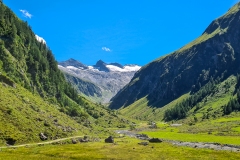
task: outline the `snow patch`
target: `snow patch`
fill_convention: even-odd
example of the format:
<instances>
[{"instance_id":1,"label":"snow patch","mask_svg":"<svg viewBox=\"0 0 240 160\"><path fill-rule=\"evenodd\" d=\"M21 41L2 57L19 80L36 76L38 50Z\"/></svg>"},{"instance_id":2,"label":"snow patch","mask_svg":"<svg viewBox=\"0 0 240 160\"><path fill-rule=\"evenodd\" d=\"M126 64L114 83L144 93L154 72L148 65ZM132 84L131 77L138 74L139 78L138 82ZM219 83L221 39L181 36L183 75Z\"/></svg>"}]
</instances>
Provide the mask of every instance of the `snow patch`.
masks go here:
<instances>
[{"instance_id":1,"label":"snow patch","mask_svg":"<svg viewBox=\"0 0 240 160\"><path fill-rule=\"evenodd\" d=\"M88 66L88 69L94 69L94 67L92 66Z\"/></svg>"},{"instance_id":2,"label":"snow patch","mask_svg":"<svg viewBox=\"0 0 240 160\"><path fill-rule=\"evenodd\" d=\"M88 66L88 69L93 71L97 71L100 72L99 69L92 66Z\"/></svg>"},{"instance_id":3,"label":"snow patch","mask_svg":"<svg viewBox=\"0 0 240 160\"><path fill-rule=\"evenodd\" d=\"M135 65L128 66L130 65L125 66L122 68L112 65L106 65L107 68L112 72L135 72L137 71L142 67ZM84 68L80 67L79 68L72 66L68 66L64 67L60 65L57 66L71 70L85 70ZM101 72L103 71L98 70L100 69L92 66L88 66L88 70L91 70L97 72L95 71Z\"/></svg>"},{"instance_id":4,"label":"snow patch","mask_svg":"<svg viewBox=\"0 0 240 160\"><path fill-rule=\"evenodd\" d=\"M141 67L136 65L134 66L125 66L122 68L112 65L106 65L107 68L114 72L127 72L138 71Z\"/></svg>"},{"instance_id":5,"label":"snow patch","mask_svg":"<svg viewBox=\"0 0 240 160\"><path fill-rule=\"evenodd\" d=\"M43 43L46 44L46 41L41 37L37 35L35 35L35 37L37 40L38 41Z\"/></svg>"},{"instance_id":6,"label":"snow patch","mask_svg":"<svg viewBox=\"0 0 240 160\"><path fill-rule=\"evenodd\" d=\"M124 66L124 69L127 71L137 71L142 67L135 65L133 66Z\"/></svg>"},{"instance_id":7,"label":"snow patch","mask_svg":"<svg viewBox=\"0 0 240 160\"><path fill-rule=\"evenodd\" d=\"M60 65L58 65L58 67L64 68L66 68Z\"/></svg>"},{"instance_id":8,"label":"snow patch","mask_svg":"<svg viewBox=\"0 0 240 160\"><path fill-rule=\"evenodd\" d=\"M73 66L66 66L67 69L78 70L79 70L79 69Z\"/></svg>"}]
</instances>

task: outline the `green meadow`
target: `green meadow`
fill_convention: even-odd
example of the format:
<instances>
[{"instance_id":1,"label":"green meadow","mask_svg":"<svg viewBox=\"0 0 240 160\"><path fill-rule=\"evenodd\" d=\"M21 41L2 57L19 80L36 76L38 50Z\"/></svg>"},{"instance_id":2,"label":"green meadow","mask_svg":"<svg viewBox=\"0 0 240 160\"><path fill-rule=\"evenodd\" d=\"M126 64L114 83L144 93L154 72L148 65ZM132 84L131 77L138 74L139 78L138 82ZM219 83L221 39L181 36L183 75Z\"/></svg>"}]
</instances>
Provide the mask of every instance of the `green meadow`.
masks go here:
<instances>
[{"instance_id":1,"label":"green meadow","mask_svg":"<svg viewBox=\"0 0 240 160\"><path fill-rule=\"evenodd\" d=\"M150 144L147 146L139 145L140 140L133 138L123 138L115 138L116 144L107 144L102 141L100 142L95 142L76 144L55 145L51 145L30 147L25 147L13 149L2 149L0 152L0 160L13 160L32 159L36 160L67 159L84 159L88 160L97 159L114 159L118 160L122 159L135 160L141 159L142 160L152 160L167 159L171 160L178 159L240 159L240 154L232 152L224 151L218 151L207 149L198 149L186 147L178 147L168 143L163 142L163 143Z\"/></svg>"}]
</instances>

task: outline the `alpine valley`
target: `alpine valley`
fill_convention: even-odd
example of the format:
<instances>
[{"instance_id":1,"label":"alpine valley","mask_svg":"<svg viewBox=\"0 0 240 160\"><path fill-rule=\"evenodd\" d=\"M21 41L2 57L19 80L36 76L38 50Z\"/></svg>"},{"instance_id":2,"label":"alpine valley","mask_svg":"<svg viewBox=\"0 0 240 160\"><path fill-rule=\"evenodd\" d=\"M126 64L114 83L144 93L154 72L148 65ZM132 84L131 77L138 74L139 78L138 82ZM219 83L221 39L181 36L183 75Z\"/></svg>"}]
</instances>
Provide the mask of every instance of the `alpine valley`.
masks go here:
<instances>
[{"instance_id":1,"label":"alpine valley","mask_svg":"<svg viewBox=\"0 0 240 160\"><path fill-rule=\"evenodd\" d=\"M236 4L224 15L213 21L206 29L199 38L177 50L153 61L144 66L132 65L122 65L118 63L106 63L100 59L95 65L89 66L78 61L73 58L62 62L57 62L45 40L34 33L28 23L21 20L0 0L0 160L29 159L109 159L224 159L240 159L240 63L240 2Z\"/></svg>"}]
</instances>

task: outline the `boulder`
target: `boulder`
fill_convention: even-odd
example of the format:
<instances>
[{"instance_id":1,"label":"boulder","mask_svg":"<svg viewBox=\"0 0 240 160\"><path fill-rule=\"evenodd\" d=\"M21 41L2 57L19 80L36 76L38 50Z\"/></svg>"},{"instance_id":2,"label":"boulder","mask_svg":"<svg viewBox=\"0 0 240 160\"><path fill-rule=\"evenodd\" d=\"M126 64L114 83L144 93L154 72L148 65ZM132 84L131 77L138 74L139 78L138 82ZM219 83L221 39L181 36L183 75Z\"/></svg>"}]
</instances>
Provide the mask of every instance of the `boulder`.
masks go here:
<instances>
[{"instance_id":1,"label":"boulder","mask_svg":"<svg viewBox=\"0 0 240 160\"><path fill-rule=\"evenodd\" d=\"M89 142L90 141L88 137L89 136L84 136L83 138L79 138L79 141L84 143L85 142Z\"/></svg>"},{"instance_id":2,"label":"boulder","mask_svg":"<svg viewBox=\"0 0 240 160\"><path fill-rule=\"evenodd\" d=\"M49 138L42 133L40 133L39 136L42 141L43 141L48 139Z\"/></svg>"},{"instance_id":3,"label":"boulder","mask_svg":"<svg viewBox=\"0 0 240 160\"><path fill-rule=\"evenodd\" d=\"M89 138L89 137L85 135L83 139L86 140L90 139Z\"/></svg>"},{"instance_id":4,"label":"boulder","mask_svg":"<svg viewBox=\"0 0 240 160\"><path fill-rule=\"evenodd\" d=\"M138 139L145 140L149 140L149 139L148 135L144 134L136 134L136 136Z\"/></svg>"},{"instance_id":5,"label":"boulder","mask_svg":"<svg viewBox=\"0 0 240 160\"><path fill-rule=\"evenodd\" d=\"M109 136L106 140L105 138L105 143L114 143L114 138L111 136Z\"/></svg>"},{"instance_id":6,"label":"boulder","mask_svg":"<svg viewBox=\"0 0 240 160\"><path fill-rule=\"evenodd\" d=\"M8 145L14 145L16 142L17 141L13 138L5 138L7 146Z\"/></svg>"},{"instance_id":7,"label":"boulder","mask_svg":"<svg viewBox=\"0 0 240 160\"><path fill-rule=\"evenodd\" d=\"M149 139L149 142L152 143L161 143L163 141L161 139L157 138L153 138Z\"/></svg>"},{"instance_id":8,"label":"boulder","mask_svg":"<svg viewBox=\"0 0 240 160\"><path fill-rule=\"evenodd\" d=\"M77 141L74 139L72 139L72 144L77 144Z\"/></svg>"},{"instance_id":9,"label":"boulder","mask_svg":"<svg viewBox=\"0 0 240 160\"><path fill-rule=\"evenodd\" d=\"M78 140L83 143L89 142L87 141L89 140L82 139L82 138Z\"/></svg>"}]
</instances>

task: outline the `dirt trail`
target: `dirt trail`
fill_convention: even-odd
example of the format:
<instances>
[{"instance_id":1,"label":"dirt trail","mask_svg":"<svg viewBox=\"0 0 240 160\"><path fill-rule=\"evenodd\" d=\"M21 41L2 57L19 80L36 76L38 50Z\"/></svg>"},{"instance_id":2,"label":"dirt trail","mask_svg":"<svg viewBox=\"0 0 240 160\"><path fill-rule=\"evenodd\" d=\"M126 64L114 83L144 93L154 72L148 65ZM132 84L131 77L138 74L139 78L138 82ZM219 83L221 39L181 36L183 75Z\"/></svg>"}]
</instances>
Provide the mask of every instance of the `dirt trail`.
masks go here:
<instances>
[{"instance_id":1,"label":"dirt trail","mask_svg":"<svg viewBox=\"0 0 240 160\"><path fill-rule=\"evenodd\" d=\"M25 144L17 145L13 146L15 145L4 146L0 147L0 149L9 148L16 148L30 146L40 145L49 144L62 141L70 139L79 138L84 136L72 136L74 137L70 137L58 139L44 142L34 143Z\"/></svg>"},{"instance_id":2,"label":"dirt trail","mask_svg":"<svg viewBox=\"0 0 240 160\"><path fill-rule=\"evenodd\" d=\"M174 145L181 146L185 146L195 148L203 148L207 149L222 150L237 152L240 152L240 146L236 145L226 144L215 143L199 142L185 142L173 140L167 140L163 139L161 140L165 142L172 143ZM117 130L116 133L121 134L127 135L127 136L139 138L138 133L132 131L126 130Z\"/></svg>"}]
</instances>

